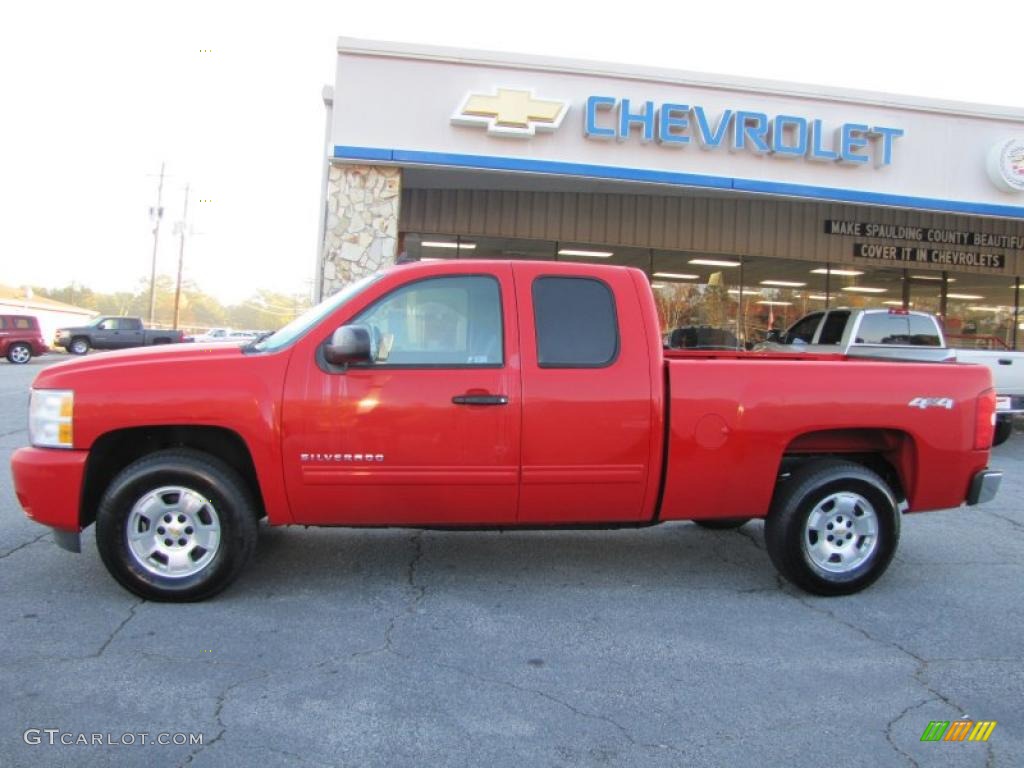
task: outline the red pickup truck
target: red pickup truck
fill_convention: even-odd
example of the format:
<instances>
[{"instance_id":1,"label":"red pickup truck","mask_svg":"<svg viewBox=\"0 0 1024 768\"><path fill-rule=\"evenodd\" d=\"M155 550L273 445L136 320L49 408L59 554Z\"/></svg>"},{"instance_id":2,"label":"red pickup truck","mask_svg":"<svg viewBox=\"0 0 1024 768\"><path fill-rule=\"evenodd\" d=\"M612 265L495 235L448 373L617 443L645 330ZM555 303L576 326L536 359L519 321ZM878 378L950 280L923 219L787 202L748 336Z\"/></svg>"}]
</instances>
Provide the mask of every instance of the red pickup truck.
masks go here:
<instances>
[{"instance_id":1,"label":"red pickup truck","mask_svg":"<svg viewBox=\"0 0 1024 768\"><path fill-rule=\"evenodd\" d=\"M118 352L54 366L36 377L30 405L31 443L12 456L16 493L28 516L54 529L58 544L78 552L80 530L95 521L99 551L108 570L124 587L149 599L185 601L209 597L234 579L254 549L260 517L273 525L445 527L643 526L680 519L723 528L764 517L767 551L781 574L808 591L832 595L861 590L885 572L898 543L901 513L979 503L995 496L1002 474L987 468L996 404L989 370L984 367L862 361L840 357L723 351L663 351L656 309L645 274L630 268L545 262L449 261L398 266L357 282L266 339L245 346L187 345Z\"/></svg>"}]
</instances>

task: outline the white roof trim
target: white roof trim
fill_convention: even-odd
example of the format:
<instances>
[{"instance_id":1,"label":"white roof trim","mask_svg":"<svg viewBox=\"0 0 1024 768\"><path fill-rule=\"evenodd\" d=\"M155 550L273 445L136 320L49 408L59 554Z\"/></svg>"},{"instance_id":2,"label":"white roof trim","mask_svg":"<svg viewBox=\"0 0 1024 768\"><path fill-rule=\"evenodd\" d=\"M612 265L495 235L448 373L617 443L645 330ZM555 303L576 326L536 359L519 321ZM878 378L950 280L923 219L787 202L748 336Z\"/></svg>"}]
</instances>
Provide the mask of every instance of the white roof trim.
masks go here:
<instances>
[{"instance_id":1,"label":"white roof trim","mask_svg":"<svg viewBox=\"0 0 1024 768\"><path fill-rule=\"evenodd\" d=\"M1006 106L988 105L842 88L640 66L514 53L485 51L343 37L337 39L338 54L386 57L477 65L489 67L550 72L681 85L708 87L740 92L753 92L788 97L840 102L1024 123L1024 109Z\"/></svg>"}]
</instances>

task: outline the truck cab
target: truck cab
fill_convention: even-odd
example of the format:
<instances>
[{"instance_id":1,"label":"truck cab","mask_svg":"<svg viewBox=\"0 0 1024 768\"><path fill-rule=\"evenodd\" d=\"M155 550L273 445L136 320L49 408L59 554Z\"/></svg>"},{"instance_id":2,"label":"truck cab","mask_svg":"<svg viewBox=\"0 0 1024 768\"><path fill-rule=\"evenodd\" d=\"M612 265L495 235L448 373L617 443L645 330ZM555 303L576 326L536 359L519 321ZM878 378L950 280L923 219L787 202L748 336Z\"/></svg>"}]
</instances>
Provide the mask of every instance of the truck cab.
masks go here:
<instances>
[{"instance_id":1,"label":"truck cab","mask_svg":"<svg viewBox=\"0 0 1024 768\"><path fill-rule=\"evenodd\" d=\"M956 356L946 348L942 330L935 317L927 313L898 309L864 309L836 308L807 314L773 341L762 343L755 348L762 351L806 352L821 354L839 354L863 357L939 362L950 361Z\"/></svg>"}]
</instances>

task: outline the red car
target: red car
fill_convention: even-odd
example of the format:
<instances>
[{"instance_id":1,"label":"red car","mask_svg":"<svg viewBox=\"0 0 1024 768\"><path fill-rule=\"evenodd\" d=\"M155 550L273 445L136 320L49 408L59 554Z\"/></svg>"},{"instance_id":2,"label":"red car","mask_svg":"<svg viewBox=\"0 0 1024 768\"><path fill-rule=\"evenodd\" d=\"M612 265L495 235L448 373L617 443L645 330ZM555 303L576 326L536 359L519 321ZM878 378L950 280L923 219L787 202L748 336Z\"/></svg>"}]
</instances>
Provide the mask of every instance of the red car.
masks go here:
<instances>
[{"instance_id":1,"label":"red car","mask_svg":"<svg viewBox=\"0 0 1024 768\"><path fill-rule=\"evenodd\" d=\"M0 315L0 355L6 356L9 362L16 364L27 364L33 355L41 355L47 353L49 349L44 340L36 317L24 315Z\"/></svg>"}]
</instances>

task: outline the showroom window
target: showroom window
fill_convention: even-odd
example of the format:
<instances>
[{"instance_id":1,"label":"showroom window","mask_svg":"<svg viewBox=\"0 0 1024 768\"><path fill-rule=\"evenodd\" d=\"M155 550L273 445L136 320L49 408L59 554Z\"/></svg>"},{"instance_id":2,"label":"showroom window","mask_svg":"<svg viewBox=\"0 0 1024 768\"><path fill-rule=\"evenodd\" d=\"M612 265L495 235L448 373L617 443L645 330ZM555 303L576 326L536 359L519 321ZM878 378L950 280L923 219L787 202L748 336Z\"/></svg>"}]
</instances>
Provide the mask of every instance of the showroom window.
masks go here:
<instances>
[{"instance_id":1,"label":"showroom window","mask_svg":"<svg viewBox=\"0 0 1024 768\"><path fill-rule=\"evenodd\" d=\"M921 310L944 316L946 331L955 345L994 348L1024 347L1024 318L1017 278L943 271L926 267L878 267L868 263L828 263L742 255L673 251L593 243L446 234L404 233L406 257L415 260L478 258L485 259L521 259L623 265L642 269L649 277L656 304L663 341L667 346L685 348L749 348L766 339L770 331L785 331L807 313L839 308L903 308Z\"/></svg>"}]
</instances>

